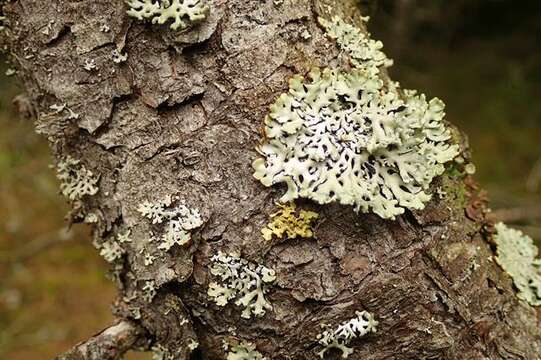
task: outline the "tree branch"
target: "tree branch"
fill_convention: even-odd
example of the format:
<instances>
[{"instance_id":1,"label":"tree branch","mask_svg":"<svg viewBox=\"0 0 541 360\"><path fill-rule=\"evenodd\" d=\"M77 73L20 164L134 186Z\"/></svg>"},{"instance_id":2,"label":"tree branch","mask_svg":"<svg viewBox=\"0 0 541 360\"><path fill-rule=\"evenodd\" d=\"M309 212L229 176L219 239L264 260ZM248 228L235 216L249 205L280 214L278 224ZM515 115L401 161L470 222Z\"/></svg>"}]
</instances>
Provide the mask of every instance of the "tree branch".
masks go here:
<instances>
[{"instance_id":1,"label":"tree branch","mask_svg":"<svg viewBox=\"0 0 541 360\"><path fill-rule=\"evenodd\" d=\"M143 338L145 334L145 330L138 325L129 321L123 320L104 330L100 333L85 341L78 344L67 352L57 357L56 360L115 360L120 359L128 350L132 349L139 339Z\"/></svg>"}]
</instances>

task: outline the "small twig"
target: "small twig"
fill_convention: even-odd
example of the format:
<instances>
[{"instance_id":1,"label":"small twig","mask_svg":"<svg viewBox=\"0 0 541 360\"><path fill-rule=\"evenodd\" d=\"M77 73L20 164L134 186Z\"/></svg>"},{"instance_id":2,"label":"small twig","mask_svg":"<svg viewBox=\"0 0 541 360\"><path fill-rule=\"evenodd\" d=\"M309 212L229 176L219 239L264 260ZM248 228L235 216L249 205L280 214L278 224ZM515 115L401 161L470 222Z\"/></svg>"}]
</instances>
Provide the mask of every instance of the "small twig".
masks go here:
<instances>
[{"instance_id":1,"label":"small twig","mask_svg":"<svg viewBox=\"0 0 541 360\"><path fill-rule=\"evenodd\" d=\"M87 340L78 344L66 353L58 356L55 360L120 360L126 352L133 348L137 341L145 336L145 329L130 321L122 320L120 322L102 331L102 332Z\"/></svg>"}]
</instances>

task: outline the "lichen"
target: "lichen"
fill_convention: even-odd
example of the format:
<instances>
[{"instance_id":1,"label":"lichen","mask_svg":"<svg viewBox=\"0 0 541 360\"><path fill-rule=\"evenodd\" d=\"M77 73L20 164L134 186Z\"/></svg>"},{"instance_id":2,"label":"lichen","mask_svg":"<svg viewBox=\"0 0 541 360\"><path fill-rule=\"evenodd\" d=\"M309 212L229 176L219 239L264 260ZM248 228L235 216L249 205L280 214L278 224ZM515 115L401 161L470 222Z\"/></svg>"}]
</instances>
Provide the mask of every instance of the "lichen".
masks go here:
<instances>
[{"instance_id":1,"label":"lichen","mask_svg":"<svg viewBox=\"0 0 541 360\"><path fill-rule=\"evenodd\" d=\"M154 280L146 280L142 288L142 297L146 302L151 303L157 293L156 286L156 284Z\"/></svg>"},{"instance_id":2,"label":"lichen","mask_svg":"<svg viewBox=\"0 0 541 360\"><path fill-rule=\"evenodd\" d=\"M121 258L124 252L124 251L117 242L113 241L106 241L101 245L100 250L100 254L107 262L112 263Z\"/></svg>"},{"instance_id":3,"label":"lichen","mask_svg":"<svg viewBox=\"0 0 541 360\"><path fill-rule=\"evenodd\" d=\"M117 234L117 241L121 243L123 243L132 242L132 241L131 237L130 239L131 231L130 229L124 229L126 230L119 231Z\"/></svg>"},{"instance_id":4,"label":"lichen","mask_svg":"<svg viewBox=\"0 0 541 360\"><path fill-rule=\"evenodd\" d=\"M127 0L126 2L129 7L127 14L139 20L150 19L153 24L164 24L171 20L170 28L174 30L182 30L187 28L193 24L203 20L207 15L209 9L204 0Z\"/></svg>"},{"instance_id":5,"label":"lichen","mask_svg":"<svg viewBox=\"0 0 541 360\"><path fill-rule=\"evenodd\" d=\"M239 344L232 346L227 356L227 360L265 360L266 358L260 353L256 349L255 345L245 341L244 341Z\"/></svg>"},{"instance_id":6,"label":"lichen","mask_svg":"<svg viewBox=\"0 0 541 360\"><path fill-rule=\"evenodd\" d=\"M122 52L117 49L116 49L111 52L111 54L113 62L119 64L127 61L128 57L128 55L126 54L122 54Z\"/></svg>"},{"instance_id":7,"label":"lichen","mask_svg":"<svg viewBox=\"0 0 541 360\"><path fill-rule=\"evenodd\" d=\"M153 264L156 259L156 256L150 253L145 253L144 256L143 261L145 266L149 266Z\"/></svg>"},{"instance_id":8,"label":"lichen","mask_svg":"<svg viewBox=\"0 0 541 360\"><path fill-rule=\"evenodd\" d=\"M518 290L517 297L528 302L531 306L537 306L541 305L541 258L538 258L538 249L531 238L525 235L520 231L509 228L501 222L495 225L496 233L494 236L494 241L497 246L497 255L495 260L512 279L515 286Z\"/></svg>"},{"instance_id":9,"label":"lichen","mask_svg":"<svg viewBox=\"0 0 541 360\"><path fill-rule=\"evenodd\" d=\"M436 98L427 102L425 96L414 91L404 91L403 99L396 91L384 87L383 81L363 70L355 69L350 72L343 72L339 70L314 68L309 75L311 82L305 82L302 76L296 75L289 82L289 92L282 94L270 108L270 113L265 120L265 141L256 148L262 156L254 161L255 177L267 187L281 182L287 185L287 191L279 200L286 202L302 197L324 204L335 202L345 205L354 205L356 211L367 212L371 210L383 218L393 218L408 209L423 209L430 196L426 192L433 178L442 174L445 169L444 164L458 154L458 146L448 144L450 133L443 124L444 103Z\"/></svg>"},{"instance_id":10,"label":"lichen","mask_svg":"<svg viewBox=\"0 0 541 360\"><path fill-rule=\"evenodd\" d=\"M335 330L327 330L318 336L318 343L325 348L317 354L322 358L324 358L326 352L333 348L338 349L342 352L342 358L346 358L353 353L353 349L347 346L353 339L365 336L371 332L376 332L376 327L378 323L374 318L372 314L366 311L361 312L357 311L356 314L358 316L340 325Z\"/></svg>"},{"instance_id":11,"label":"lichen","mask_svg":"<svg viewBox=\"0 0 541 360\"><path fill-rule=\"evenodd\" d=\"M365 33L358 28L348 24L339 17L335 15L330 22L322 17L318 19L320 24L325 28L327 36L335 40L340 48L349 55L352 65L360 69L364 70L369 74L373 76L378 75L380 67L390 67L393 63L381 50L383 47L383 42L370 39L370 34Z\"/></svg>"},{"instance_id":12,"label":"lichen","mask_svg":"<svg viewBox=\"0 0 541 360\"><path fill-rule=\"evenodd\" d=\"M146 201L140 204L137 210L145 217L152 221L152 224L161 224L165 222L161 242L157 248L167 251L175 245L183 245L189 242L191 238L191 231L201 226L203 222L198 211L194 209L190 209L181 203L173 207L172 206L174 202L179 200L168 195L165 199L157 202L152 202Z\"/></svg>"},{"instance_id":13,"label":"lichen","mask_svg":"<svg viewBox=\"0 0 541 360\"><path fill-rule=\"evenodd\" d=\"M198 348L199 346L199 342L194 339L190 339L189 343L188 344L188 348L191 352L192 351Z\"/></svg>"},{"instance_id":14,"label":"lichen","mask_svg":"<svg viewBox=\"0 0 541 360\"><path fill-rule=\"evenodd\" d=\"M224 254L220 252L210 259L213 263L210 271L212 275L219 278L219 282L210 282L208 290L208 295L218 306L224 306L231 300L235 299L235 305L244 307L241 317L249 319L252 314L256 316L263 316L267 310L272 310L271 304L266 300L265 295L268 291L268 286L276 280L275 271L264 266L250 262L237 256Z\"/></svg>"},{"instance_id":15,"label":"lichen","mask_svg":"<svg viewBox=\"0 0 541 360\"><path fill-rule=\"evenodd\" d=\"M59 114L67 112L68 116L67 117L68 120L75 120L79 119L80 115L71 110L66 104L54 104L49 107L52 111L53 109L53 114Z\"/></svg>"},{"instance_id":16,"label":"lichen","mask_svg":"<svg viewBox=\"0 0 541 360\"><path fill-rule=\"evenodd\" d=\"M94 59L86 59L84 65L83 63L83 67L86 71L91 72L99 69Z\"/></svg>"},{"instance_id":17,"label":"lichen","mask_svg":"<svg viewBox=\"0 0 541 360\"><path fill-rule=\"evenodd\" d=\"M152 360L174 360L177 358L167 350L164 346L160 344L156 344L151 348L152 354Z\"/></svg>"},{"instance_id":18,"label":"lichen","mask_svg":"<svg viewBox=\"0 0 541 360\"><path fill-rule=\"evenodd\" d=\"M293 202L288 204L276 204L280 208L275 213L271 214L271 220L267 226L262 229L263 238L267 240L271 240L273 235L281 239L284 235L288 238L293 238L300 237L309 238L313 236L312 224L319 216L316 212L301 210L297 216L296 211L296 206Z\"/></svg>"},{"instance_id":19,"label":"lichen","mask_svg":"<svg viewBox=\"0 0 541 360\"><path fill-rule=\"evenodd\" d=\"M71 200L78 200L87 195L95 195L99 190L98 184L99 176L96 176L81 163L80 160L75 159L70 156L68 156L59 161L56 167L57 172L56 177L61 181L60 188L62 194Z\"/></svg>"}]
</instances>

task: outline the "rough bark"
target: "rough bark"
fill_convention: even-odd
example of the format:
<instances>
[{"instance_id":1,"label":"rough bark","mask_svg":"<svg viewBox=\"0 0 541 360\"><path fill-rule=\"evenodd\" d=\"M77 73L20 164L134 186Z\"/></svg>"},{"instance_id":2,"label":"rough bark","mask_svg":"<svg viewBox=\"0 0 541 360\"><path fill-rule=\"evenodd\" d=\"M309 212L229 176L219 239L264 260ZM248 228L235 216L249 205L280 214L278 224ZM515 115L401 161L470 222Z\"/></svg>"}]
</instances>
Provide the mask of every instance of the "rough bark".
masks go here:
<instances>
[{"instance_id":1,"label":"rough bark","mask_svg":"<svg viewBox=\"0 0 541 360\"><path fill-rule=\"evenodd\" d=\"M517 300L510 280L491 259L493 252L488 241L490 226L485 217L483 196L466 176L447 173L435 183L451 190L445 199L434 198L423 211L409 212L392 222L370 214L355 214L349 207L300 202L303 207L320 213L315 239L297 239L271 244L259 235L282 192L282 187L265 188L253 178L251 166L266 110L275 97L286 90L288 78L297 73L306 73L312 66L348 65L317 24L317 16L329 17L335 14L359 25L360 15L352 0L286 0L280 4L271 0L211 0L209 18L193 29L176 36L169 28L153 26L127 18L123 0L64 1L22 0L3 3L7 27L2 37L29 95L39 110L37 130L49 139L53 153L59 159L67 155L79 159L96 174L100 174L100 193L73 204L72 222L91 212L99 216L93 227L96 244L130 227L132 242L123 245L127 253L113 268L119 292L114 314L143 328L141 344L160 344L181 359L188 358L188 340L196 338L200 344L197 354L205 359L226 359L222 341L246 340L255 344L259 352L270 359L316 359L320 324L337 324L352 317L356 310L369 310L379 320L378 333L353 341L352 359L538 359L541 353L541 339L536 310ZM275 308L260 319L244 320L235 306L218 307L207 299L209 258L219 250L240 252L245 258L277 270L277 282L268 296ZM150 227L135 210L142 201L159 199L171 194L177 195L202 213L205 223L187 247L174 247L163 260L145 267L139 252L148 239ZM145 281L153 279L160 288L151 304L139 297ZM80 117L52 113L50 105L65 104ZM129 55L126 63L114 64L110 52L118 48ZM91 72L82 69L86 59L94 59L99 69ZM312 36L308 40L301 34L307 29ZM109 32L99 30L106 23ZM118 342L121 351L127 342Z\"/></svg>"}]
</instances>

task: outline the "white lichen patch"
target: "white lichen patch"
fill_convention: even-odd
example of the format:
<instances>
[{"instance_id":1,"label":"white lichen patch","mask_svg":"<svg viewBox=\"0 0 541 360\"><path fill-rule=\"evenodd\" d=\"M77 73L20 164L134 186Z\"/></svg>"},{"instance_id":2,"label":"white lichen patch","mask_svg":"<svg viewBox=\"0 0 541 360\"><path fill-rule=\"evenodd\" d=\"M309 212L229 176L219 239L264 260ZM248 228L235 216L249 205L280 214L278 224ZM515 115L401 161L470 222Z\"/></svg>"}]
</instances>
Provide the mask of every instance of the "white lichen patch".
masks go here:
<instances>
[{"instance_id":1,"label":"white lichen patch","mask_svg":"<svg viewBox=\"0 0 541 360\"><path fill-rule=\"evenodd\" d=\"M151 20L153 24L164 24L171 21L170 28L174 30L182 30L187 28L193 24L205 19L209 10L205 0L127 0L126 2L129 7L127 14L139 20Z\"/></svg>"},{"instance_id":2,"label":"white lichen patch","mask_svg":"<svg viewBox=\"0 0 541 360\"><path fill-rule=\"evenodd\" d=\"M100 254L107 262L112 263L121 258L124 252L124 251L120 245L116 242L112 241L106 241L101 245L100 250Z\"/></svg>"},{"instance_id":3,"label":"white lichen patch","mask_svg":"<svg viewBox=\"0 0 541 360\"><path fill-rule=\"evenodd\" d=\"M117 241L121 243L123 243L132 242L132 241L131 237L130 239L131 231L130 229L126 229L122 231L119 231L117 234Z\"/></svg>"},{"instance_id":4,"label":"white lichen patch","mask_svg":"<svg viewBox=\"0 0 541 360\"><path fill-rule=\"evenodd\" d=\"M53 114L58 114L67 113L67 119L70 120L75 120L79 119L80 115L71 110L66 104L54 104L49 107L53 112Z\"/></svg>"},{"instance_id":5,"label":"white lichen patch","mask_svg":"<svg viewBox=\"0 0 541 360\"><path fill-rule=\"evenodd\" d=\"M199 347L199 342L194 339L190 339L189 343L188 344L188 349L191 351L193 351Z\"/></svg>"},{"instance_id":6,"label":"white lichen patch","mask_svg":"<svg viewBox=\"0 0 541 360\"><path fill-rule=\"evenodd\" d=\"M218 306L224 306L231 300L235 299L235 305L244 307L241 317L249 319L252 314L258 317L264 315L267 310L272 310L271 304L266 300L265 295L268 291L269 285L273 283L276 278L274 270L268 268L262 265L253 263L239 257L224 254L220 252L210 259L213 263L210 270L211 274L218 278L220 282L212 282L209 284L208 295Z\"/></svg>"},{"instance_id":7,"label":"white lichen patch","mask_svg":"<svg viewBox=\"0 0 541 360\"><path fill-rule=\"evenodd\" d=\"M86 71L91 72L99 69L94 59L86 59L84 65L83 63L83 67Z\"/></svg>"},{"instance_id":8,"label":"white lichen patch","mask_svg":"<svg viewBox=\"0 0 541 360\"><path fill-rule=\"evenodd\" d=\"M155 282L152 280L147 280L142 288L142 296L143 298L146 302L151 303L157 293L156 286Z\"/></svg>"},{"instance_id":9,"label":"white lichen patch","mask_svg":"<svg viewBox=\"0 0 541 360\"><path fill-rule=\"evenodd\" d=\"M403 98L395 91L387 89L378 77L357 69L350 72L315 68L309 74L311 81L307 82L299 74L290 80L289 92L282 94L270 108L270 113L265 120L266 139L257 149L262 156L254 161L255 176L265 187L284 182L288 189L280 201L287 202L301 197L311 199L321 204L336 202L345 205L353 205L356 211L367 212L371 210L383 218L393 218L408 209L423 209L430 196L426 191L433 178L444 173L444 164L458 154L458 146L449 144L450 132L443 123L444 103L437 98L427 101L424 95L419 95L412 91L405 91Z\"/></svg>"},{"instance_id":10,"label":"white lichen patch","mask_svg":"<svg viewBox=\"0 0 541 360\"><path fill-rule=\"evenodd\" d=\"M153 224L164 224L163 234L158 248L167 251L175 245L183 245L189 242L191 238L191 231L201 226L203 222L198 211L194 209L190 209L181 203L173 207L172 204L179 199L169 196L161 201L155 202L150 202L146 201L139 205L137 210L145 217L152 221Z\"/></svg>"},{"instance_id":11,"label":"white lichen patch","mask_svg":"<svg viewBox=\"0 0 541 360\"><path fill-rule=\"evenodd\" d=\"M360 69L364 70L371 75L375 75L379 73L379 68L392 66L393 61L387 57L382 50L383 46L382 42L371 39L370 34L366 34L358 28L348 24L336 15L331 21L321 18L318 19L321 25L325 28L327 36L335 40L340 48L349 55L352 65Z\"/></svg>"},{"instance_id":12,"label":"white lichen patch","mask_svg":"<svg viewBox=\"0 0 541 360\"><path fill-rule=\"evenodd\" d=\"M113 62L119 64L127 61L128 57L128 55L126 54L122 54L120 50L114 49L111 54Z\"/></svg>"},{"instance_id":13,"label":"white lichen patch","mask_svg":"<svg viewBox=\"0 0 541 360\"><path fill-rule=\"evenodd\" d=\"M515 286L518 290L517 297L528 302L531 306L537 306L541 305L541 258L538 257L538 249L531 238L525 235L520 231L509 228L504 223L499 223L495 225L496 233L494 236L494 241L497 246L497 256L495 260L512 279Z\"/></svg>"},{"instance_id":14,"label":"white lichen patch","mask_svg":"<svg viewBox=\"0 0 541 360\"><path fill-rule=\"evenodd\" d=\"M227 360L265 360L266 358L260 353L256 349L255 345L245 341L244 341L239 344L232 346L227 356Z\"/></svg>"},{"instance_id":15,"label":"white lichen patch","mask_svg":"<svg viewBox=\"0 0 541 360\"><path fill-rule=\"evenodd\" d=\"M145 253L144 255L143 262L145 266L149 266L153 264L156 259L155 255L154 255L150 253Z\"/></svg>"},{"instance_id":16,"label":"white lichen patch","mask_svg":"<svg viewBox=\"0 0 541 360\"><path fill-rule=\"evenodd\" d=\"M376 327L378 323L374 318L372 314L366 311L361 312L357 311L356 314L358 316L340 325L335 330L327 330L318 336L318 343L325 348L317 354L323 359L326 353L326 352L334 348L340 350L342 353L342 358L346 358L353 353L353 349L347 346L353 339L362 337L372 332L376 333Z\"/></svg>"},{"instance_id":17,"label":"white lichen patch","mask_svg":"<svg viewBox=\"0 0 541 360\"><path fill-rule=\"evenodd\" d=\"M159 344L156 345L155 345L151 348L152 354L152 360L175 360L175 356L168 351L163 345Z\"/></svg>"},{"instance_id":18,"label":"white lichen patch","mask_svg":"<svg viewBox=\"0 0 541 360\"><path fill-rule=\"evenodd\" d=\"M56 167L57 172L56 177L61 181L60 188L62 194L71 200L78 200L87 195L94 195L99 191L98 182L100 177L95 175L83 165L80 161L69 156L67 156L58 163Z\"/></svg>"}]
</instances>

